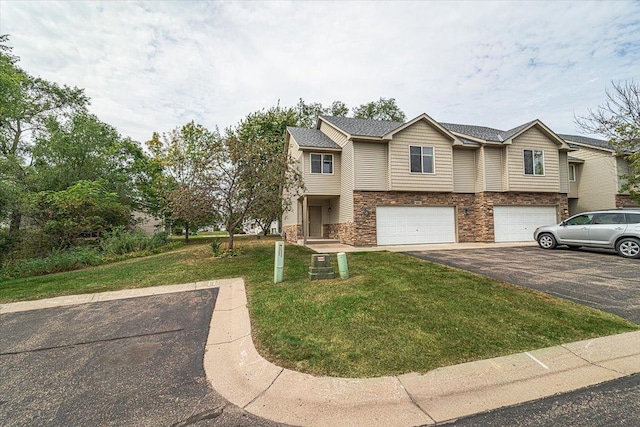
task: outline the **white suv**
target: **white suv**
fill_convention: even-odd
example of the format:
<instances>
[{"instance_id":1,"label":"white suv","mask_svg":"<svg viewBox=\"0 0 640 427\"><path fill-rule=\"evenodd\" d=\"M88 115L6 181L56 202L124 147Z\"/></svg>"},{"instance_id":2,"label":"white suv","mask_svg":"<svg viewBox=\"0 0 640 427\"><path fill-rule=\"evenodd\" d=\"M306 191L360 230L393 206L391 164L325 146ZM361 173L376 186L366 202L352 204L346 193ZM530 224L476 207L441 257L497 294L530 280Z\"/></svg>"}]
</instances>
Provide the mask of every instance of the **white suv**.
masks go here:
<instances>
[{"instance_id":1,"label":"white suv","mask_svg":"<svg viewBox=\"0 0 640 427\"><path fill-rule=\"evenodd\" d=\"M640 258L640 209L614 210L587 212L576 215L556 225L541 226L534 231L534 238L542 249L552 249L559 245L566 245L573 250L583 246L615 249L619 255L628 258Z\"/></svg>"}]
</instances>

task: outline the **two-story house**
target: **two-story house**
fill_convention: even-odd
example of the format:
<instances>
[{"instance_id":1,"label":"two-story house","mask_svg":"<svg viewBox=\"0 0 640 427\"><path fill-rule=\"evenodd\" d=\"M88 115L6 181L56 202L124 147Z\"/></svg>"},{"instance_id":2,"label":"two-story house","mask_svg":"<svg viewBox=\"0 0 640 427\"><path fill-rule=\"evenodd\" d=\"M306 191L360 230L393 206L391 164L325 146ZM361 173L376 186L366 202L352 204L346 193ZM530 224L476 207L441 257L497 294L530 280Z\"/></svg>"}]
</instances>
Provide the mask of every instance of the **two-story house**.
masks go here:
<instances>
[{"instance_id":1,"label":"two-story house","mask_svg":"<svg viewBox=\"0 0 640 427\"><path fill-rule=\"evenodd\" d=\"M457 242L498 242L531 240L535 227L556 222L568 215L569 171L568 152L572 150L566 142L537 119L507 131L477 126L439 123L424 114L404 123L323 116L319 116L316 129L287 128L286 148L303 174L306 188L303 194L292 201L292 210L283 217L283 230L291 242L305 237L337 239L344 243L357 246Z\"/></svg>"},{"instance_id":2,"label":"two-story house","mask_svg":"<svg viewBox=\"0 0 640 427\"><path fill-rule=\"evenodd\" d=\"M638 207L638 202L630 198L628 192L622 190L625 181L621 176L629 173L630 169L628 160L606 141L582 136L559 134L573 149L569 157L569 180L570 190L568 195L569 199L568 203L570 215L593 210L610 209L630 207Z\"/></svg>"}]
</instances>

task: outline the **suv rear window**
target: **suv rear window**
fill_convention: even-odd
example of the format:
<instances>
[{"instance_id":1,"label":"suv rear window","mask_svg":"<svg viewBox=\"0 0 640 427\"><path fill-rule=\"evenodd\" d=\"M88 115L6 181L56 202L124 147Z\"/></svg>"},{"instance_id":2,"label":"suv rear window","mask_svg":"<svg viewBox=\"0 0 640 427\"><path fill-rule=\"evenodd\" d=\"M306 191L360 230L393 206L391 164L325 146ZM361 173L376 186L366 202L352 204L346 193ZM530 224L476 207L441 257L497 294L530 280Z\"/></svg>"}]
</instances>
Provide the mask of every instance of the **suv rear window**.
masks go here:
<instances>
[{"instance_id":1,"label":"suv rear window","mask_svg":"<svg viewBox=\"0 0 640 427\"><path fill-rule=\"evenodd\" d=\"M628 224L636 224L640 223L640 213L627 213L626 215Z\"/></svg>"},{"instance_id":2,"label":"suv rear window","mask_svg":"<svg viewBox=\"0 0 640 427\"><path fill-rule=\"evenodd\" d=\"M625 224L625 218L624 213L600 213L595 215L592 224Z\"/></svg>"}]
</instances>

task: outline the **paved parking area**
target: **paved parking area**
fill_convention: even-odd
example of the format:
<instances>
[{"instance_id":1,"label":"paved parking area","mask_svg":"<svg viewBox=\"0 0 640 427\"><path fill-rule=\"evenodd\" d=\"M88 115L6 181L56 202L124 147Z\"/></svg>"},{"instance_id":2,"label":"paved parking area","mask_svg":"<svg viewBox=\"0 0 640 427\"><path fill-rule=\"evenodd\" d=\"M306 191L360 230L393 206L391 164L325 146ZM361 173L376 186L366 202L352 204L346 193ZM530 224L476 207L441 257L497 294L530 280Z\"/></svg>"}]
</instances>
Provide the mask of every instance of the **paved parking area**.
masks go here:
<instances>
[{"instance_id":1,"label":"paved parking area","mask_svg":"<svg viewBox=\"0 0 640 427\"><path fill-rule=\"evenodd\" d=\"M219 289L201 290L4 314L0 315L0 426L273 426L279 425L254 416L230 403L209 386L202 363L212 313Z\"/></svg>"},{"instance_id":2,"label":"paved parking area","mask_svg":"<svg viewBox=\"0 0 640 427\"><path fill-rule=\"evenodd\" d=\"M419 258L444 264L485 275L493 278L538 290L618 315L635 323L640 323L640 260L623 258L609 252L585 249L574 251L568 249L544 250L539 247L522 247L437 251L415 251L406 253Z\"/></svg>"}]
</instances>

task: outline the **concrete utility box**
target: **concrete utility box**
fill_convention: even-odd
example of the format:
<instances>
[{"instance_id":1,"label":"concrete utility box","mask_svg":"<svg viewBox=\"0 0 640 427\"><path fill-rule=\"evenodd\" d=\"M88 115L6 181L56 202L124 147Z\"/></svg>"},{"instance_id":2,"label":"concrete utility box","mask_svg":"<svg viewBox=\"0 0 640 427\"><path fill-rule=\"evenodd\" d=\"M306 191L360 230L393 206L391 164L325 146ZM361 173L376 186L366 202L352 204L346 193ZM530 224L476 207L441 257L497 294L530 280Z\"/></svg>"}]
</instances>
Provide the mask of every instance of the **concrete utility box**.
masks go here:
<instances>
[{"instance_id":1,"label":"concrete utility box","mask_svg":"<svg viewBox=\"0 0 640 427\"><path fill-rule=\"evenodd\" d=\"M315 254L311 256L311 265L309 268L309 276L310 280L334 279L335 275L330 265L330 258L329 254Z\"/></svg>"}]
</instances>

